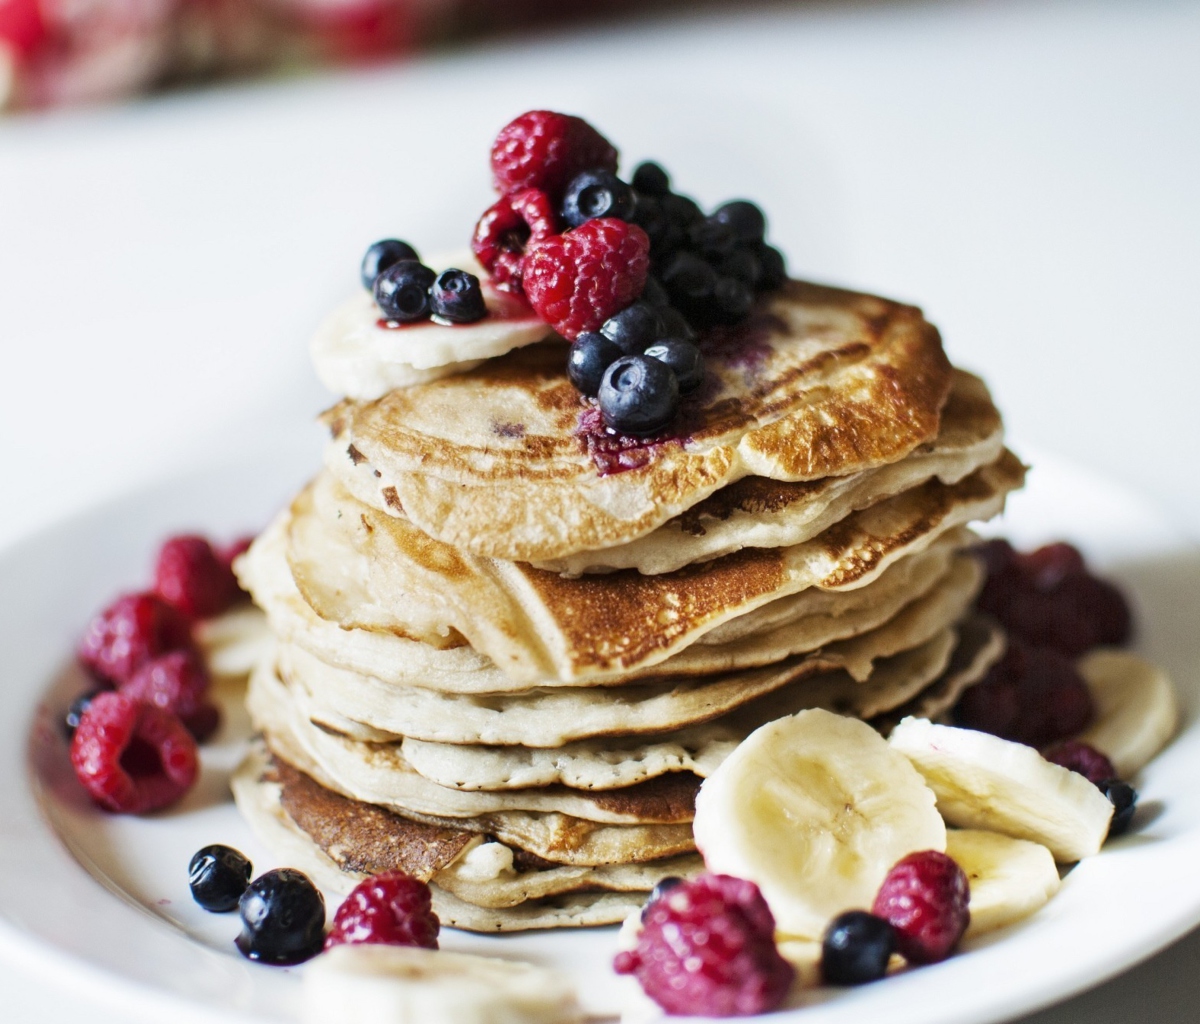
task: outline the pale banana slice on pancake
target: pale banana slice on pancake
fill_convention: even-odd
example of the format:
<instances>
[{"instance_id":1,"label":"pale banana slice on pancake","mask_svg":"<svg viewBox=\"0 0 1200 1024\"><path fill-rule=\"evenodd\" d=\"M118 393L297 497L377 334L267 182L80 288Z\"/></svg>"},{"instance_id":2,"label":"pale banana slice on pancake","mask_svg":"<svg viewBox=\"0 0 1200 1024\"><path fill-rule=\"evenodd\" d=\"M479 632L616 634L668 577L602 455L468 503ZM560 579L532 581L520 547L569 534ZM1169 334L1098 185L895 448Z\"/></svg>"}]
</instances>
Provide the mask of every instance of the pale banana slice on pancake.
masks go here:
<instances>
[{"instance_id":1,"label":"pale banana slice on pancake","mask_svg":"<svg viewBox=\"0 0 1200 1024\"><path fill-rule=\"evenodd\" d=\"M396 390L371 403L342 402L324 417L334 437L368 460L395 503L426 533L460 549L495 558L540 562L626 543L650 532L729 483L750 475L793 481L848 475L898 461L936 436L952 373L937 333L916 308L876 297L791 281L737 328L718 329L701 338L709 381L681 410L675 436L647 443L606 433L594 404L582 399L566 377L565 348L558 342L524 347L463 374Z\"/></svg>"}]
</instances>

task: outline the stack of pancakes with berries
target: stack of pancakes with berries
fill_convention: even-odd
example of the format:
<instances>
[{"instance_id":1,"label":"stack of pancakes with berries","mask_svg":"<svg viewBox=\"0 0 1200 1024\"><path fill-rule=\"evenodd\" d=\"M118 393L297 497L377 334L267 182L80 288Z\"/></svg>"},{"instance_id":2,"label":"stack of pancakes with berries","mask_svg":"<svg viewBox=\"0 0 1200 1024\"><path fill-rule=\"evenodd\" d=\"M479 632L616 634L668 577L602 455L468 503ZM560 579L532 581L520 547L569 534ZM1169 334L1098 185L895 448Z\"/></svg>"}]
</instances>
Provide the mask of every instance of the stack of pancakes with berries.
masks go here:
<instances>
[{"instance_id":1,"label":"stack of pancakes with berries","mask_svg":"<svg viewBox=\"0 0 1200 1024\"><path fill-rule=\"evenodd\" d=\"M905 714L938 717L1000 657L1004 641L972 608L983 579L968 524L997 514L1025 471L1004 445L1001 420L982 381L949 365L937 332L914 306L789 279L756 205L732 201L706 216L651 163L621 181L616 150L582 119L537 110L504 127L491 152L499 200L479 219L469 256L428 265L403 241L377 242L363 263L363 290L323 323L311 350L321 379L345 398L322 416L331 436L323 466L238 563L238 575L267 615L275 644L254 673L247 703L261 739L234 780L238 805L280 856L336 891L382 870L401 869L429 882L443 924L485 932L620 921L661 879L700 871L691 825L698 786L755 727L805 708L824 708L887 728Z\"/></svg>"}]
</instances>

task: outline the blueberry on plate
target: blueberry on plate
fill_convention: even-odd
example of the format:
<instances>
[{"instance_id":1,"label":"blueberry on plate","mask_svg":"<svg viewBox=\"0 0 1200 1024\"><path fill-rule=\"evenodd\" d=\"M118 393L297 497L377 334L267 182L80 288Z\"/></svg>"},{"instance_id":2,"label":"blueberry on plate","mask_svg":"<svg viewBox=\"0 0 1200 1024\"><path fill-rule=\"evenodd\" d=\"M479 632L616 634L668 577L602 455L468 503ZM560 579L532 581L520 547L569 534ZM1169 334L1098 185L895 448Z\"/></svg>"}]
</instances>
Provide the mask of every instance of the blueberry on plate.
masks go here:
<instances>
[{"instance_id":1,"label":"blueberry on plate","mask_svg":"<svg viewBox=\"0 0 1200 1024\"><path fill-rule=\"evenodd\" d=\"M843 913L832 920L825 933L822 944L821 972L825 983L836 985L857 985L877 980L886 974L888 962L895 949L895 933L892 925L887 921L865 911L856 910Z\"/></svg>"},{"instance_id":2,"label":"blueberry on plate","mask_svg":"<svg viewBox=\"0 0 1200 1024\"><path fill-rule=\"evenodd\" d=\"M568 375L573 385L583 394L594 397L598 392L605 370L624 354L619 346L598 332L584 332L577 337L570 347L567 364Z\"/></svg>"},{"instance_id":3,"label":"blueberry on plate","mask_svg":"<svg viewBox=\"0 0 1200 1024\"><path fill-rule=\"evenodd\" d=\"M419 261L419 257L415 249L407 243L396 239L385 239L371 245L364 256L361 266L361 280L366 289L371 290L378 275L395 264L403 260Z\"/></svg>"},{"instance_id":4,"label":"blueberry on plate","mask_svg":"<svg viewBox=\"0 0 1200 1024\"><path fill-rule=\"evenodd\" d=\"M433 270L416 261L406 260L395 264L382 272L376 279L374 285L375 300L386 318L403 323L416 321L428 317L431 311L429 291L437 276Z\"/></svg>"},{"instance_id":5,"label":"blueberry on plate","mask_svg":"<svg viewBox=\"0 0 1200 1024\"><path fill-rule=\"evenodd\" d=\"M453 323L468 323L477 321L486 316L487 311L478 277L462 270L451 268L438 275L430 288L430 306L432 314Z\"/></svg>"},{"instance_id":6,"label":"blueberry on plate","mask_svg":"<svg viewBox=\"0 0 1200 1024\"><path fill-rule=\"evenodd\" d=\"M207 911L221 913L237 909L241 897L246 890L252 874L252 864L240 851L223 845L217 844L204 847L192 856L189 866L189 885L194 901Z\"/></svg>"},{"instance_id":7,"label":"blueberry on plate","mask_svg":"<svg viewBox=\"0 0 1200 1024\"><path fill-rule=\"evenodd\" d=\"M628 220L634 209L634 196L631 188L610 171L603 169L592 169L578 174L568 185L562 204L562 216L571 227L579 227L590 219L606 217Z\"/></svg>"},{"instance_id":8,"label":"blueberry on plate","mask_svg":"<svg viewBox=\"0 0 1200 1024\"><path fill-rule=\"evenodd\" d=\"M676 377L680 394L686 394L694 390L704 381L704 366L703 357L698 347L691 341L675 337L660 339L648 347L644 354L665 364L672 370Z\"/></svg>"},{"instance_id":9,"label":"blueberry on plate","mask_svg":"<svg viewBox=\"0 0 1200 1024\"><path fill-rule=\"evenodd\" d=\"M613 342L626 354L638 354L661 335L661 323L657 309L650 302L643 300L637 301L609 318L600 328L600 333Z\"/></svg>"},{"instance_id":10,"label":"blueberry on plate","mask_svg":"<svg viewBox=\"0 0 1200 1024\"><path fill-rule=\"evenodd\" d=\"M619 432L635 435L650 435L658 432L669 424L678 409L679 387L673 371L659 360L640 355L628 355L617 360L605 371L598 394L599 406L606 425Z\"/></svg>"},{"instance_id":11,"label":"blueberry on plate","mask_svg":"<svg viewBox=\"0 0 1200 1024\"><path fill-rule=\"evenodd\" d=\"M325 907L323 897L306 875L294 869L285 868L269 871L253 881L241 896L238 904L243 930L234 942L242 954L251 960L276 965L297 964L319 953L324 941Z\"/></svg>"},{"instance_id":12,"label":"blueberry on plate","mask_svg":"<svg viewBox=\"0 0 1200 1024\"><path fill-rule=\"evenodd\" d=\"M1117 836L1125 833L1128 829L1136 809L1138 795L1134 787L1119 779L1107 779L1097 785L1114 806L1114 812L1108 832L1109 837Z\"/></svg>"},{"instance_id":13,"label":"blueberry on plate","mask_svg":"<svg viewBox=\"0 0 1200 1024\"><path fill-rule=\"evenodd\" d=\"M766 229L766 221L762 210L754 203L744 200L735 200L726 203L716 209L712 215L712 219L728 225L732 231L738 244L757 244L763 240Z\"/></svg>"},{"instance_id":14,"label":"blueberry on plate","mask_svg":"<svg viewBox=\"0 0 1200 1024\"><path fill-rule=\"evenodd\" d=\"M651 891L642 909L640 917L644 923L647 914L651 907L668 892L683 883L684 879L677 876L666 876L658 881Z\"/></svg>"},{"instance_id":15,"label":"blueberry on plate","mask_svg":"<svg viewBox=\"0 0 1200 1024\"><path fill-rule=\"evenodd\" d=\"M645 195L656 196L666 195L670 190L670 180L666 171L657 163L650 161L645 161L636 167L631 178L633 187L636 191Z\"/></svg>"}]
</instances>

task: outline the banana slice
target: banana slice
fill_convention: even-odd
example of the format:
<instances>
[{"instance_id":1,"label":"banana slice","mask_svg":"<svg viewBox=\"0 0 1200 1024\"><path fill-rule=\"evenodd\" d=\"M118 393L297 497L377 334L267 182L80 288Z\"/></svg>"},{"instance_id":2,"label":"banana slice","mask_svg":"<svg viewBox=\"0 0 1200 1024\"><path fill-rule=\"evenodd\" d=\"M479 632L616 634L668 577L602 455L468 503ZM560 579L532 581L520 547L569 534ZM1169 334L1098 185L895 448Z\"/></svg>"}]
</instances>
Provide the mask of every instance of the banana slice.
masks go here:
<instances>
[{"instance_id":1,"label":"banana slice","mask_svg":"<svg viewBox=\"0 0 1200 1024\"><path fill-rule=\"evenodd\" d=\"M1121 779L1131 777L1155 756L1170 739L1177 728L1179 711L1174 687L1166 671L1135 655L1123 651L1102 649L1089 652L1078 661L1077 666L1087 683L1096 706L1096 722L1078 737L1110 757Z\"/></svg>"},{"instance_id":2,"label":"banana slice","mask_svg":"<svg viewBox=\"0 0 1200 1024\"><path fill-rule=\"evenodd\" d=\"M703 784L697 798L693 830L708 869L752 880L758 884L775 917L778 932L786 937L819 939L831 917L847 909L869 907L888 870L902 857L917 850L945 848L945 826L935 807L935 797L911 764L864 722L813 709L769 723L752 733Z\"/></svg>"},{"instance_id":3,"label":"banana slice","mask_svg":"<svg viewBox=\"0 0 1200 1024\"><path fill-rule=\"evenodd\" d=\"M571 984L558 972L521 962L410 947L370 944L338 945L311 962L305 970L303 1001L304 1024L325 1024L342 1019L367 1024L574 1024L584 1019Z\"/></svg>"},{"instance_id":4,"label":"banana slice","mask_svg":"<svg viewBox=\"0 0 1200 1024\"><path fill-rule=\"evenodd\" d=\"M209 670L215 677L233 678L248 676L270 645L271 637L264 613L256 606L247 603L216 617L198 622L194 630L194 637Z\"/></svg>"},{"instance_id":5,"label":"banana slice","mask_svg":"<svg viewBox=\"0 0 1200 1024\"><path fill-rule=\"evenodd\" d=\"M1060 888L1060 877L1052 854L1044 845L987 831L968 829L947 831L946 853L959 864L968 877L970 890L968 937L998 929L1030 915L1046 903Z\"/></svg>"},{"instance_id":6,"label":"banana slice","mask_svg":"<svg viewBox=\"0 0 1200 1024\"><path fill-rule=\"evenodd\" d=\"M965 828L982 828L1047 846L1058 862L1069 863L1098 852L1106 837L1114 807L1098 788L1083 776L1045 760L1035 749L978 731L939 725L909 716L894 729L888 743L909 759L936 794L938 808L947 823Z\"/></svg>"}]
</instances>

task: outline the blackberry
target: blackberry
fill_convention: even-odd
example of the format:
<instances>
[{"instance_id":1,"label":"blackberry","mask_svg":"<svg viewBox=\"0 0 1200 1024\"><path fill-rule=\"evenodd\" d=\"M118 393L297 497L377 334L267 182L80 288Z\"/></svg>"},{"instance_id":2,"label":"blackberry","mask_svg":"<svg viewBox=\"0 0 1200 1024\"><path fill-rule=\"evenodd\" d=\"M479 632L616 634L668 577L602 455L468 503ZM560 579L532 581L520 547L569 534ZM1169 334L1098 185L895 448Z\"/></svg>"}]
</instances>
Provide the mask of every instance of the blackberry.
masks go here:
<instances>
[{"instance_id":1,"label":"blackberry","mask_svg":"<svg viewBox=\"0 0 1200 1024\"><path fill-rule=\"evenodd\" d=\"M430 307L433 314L452 323L469 323L482 319L487 313L479 279L474 275L464 271L452 268L442 272L433 283L430 289Z\"/></svg>"},{"instance_id":2,"label":"blackberry","mask_svg":"<svg viewBox=\"0 0 1200 1024\"><path fill-rule=\"evenodd\" d=\"M834 985L857 985L877 980L883 977L896 944L895 931L889 922L865 911L853 910L835 917L826 930L822 944L821 972L825 982Z\"/></svg>"},{"instance_id":3,"label":"blackberry","mask_svg":"<svg viewBox=\"0 0 1200 1024\"><path fill-rule=\"evenodd\" d=\"M601 168L585 171L573 178L568 186L562 202L562 216L571 227L578 227L592 219L605 217L629 221L634 211L634 197L631 188L610 171Z\"/></svg>"},{"instance_id":4,"label":"blackberry","mask_svg":"<svg viewBox=\"0 0 1200 1024\"><path fill-rule=\"evenodd\" d=\"M406 260L395 264L380 274L374 284L374 295L377 303L386 318L398 322L412 322L428 317L431 311L429 291L437 276L433 270L416 261Z\"/></svg>"},{"instance_id":5,"label":"blackberry","mask_svg":"<svg viewBox=\"0 0 1200 1024\"><path fill-rule=\"evenodd\" d=\"M586 332L579 335L571 345L567 363L568 375L573 385L583 394L594 397L598 392L605 370L625 353L618 345L598 332Z\"/></svg>"},{"instance_id":6,"label":"blackberry","mask_svg":"<svg viewBox=\"0 0 1200 1024\"><path fill-rule=\"evenodd\" d=\"M686 394L696 389L704 380L704 367L703 356L695 344L685 339L672 337L658 340L645 350L645 356L658 360L671 368L676 377L680 394Z\"/></svg>"},{"instance_id":7,"label":"blackberry","mask_svg":"<svg viewBox=\"0 0 1200 1024\"><path fill-rule=\"evenodd\" d=\"M605 372L598 394L599 405L606 425L619 432L635 435L650 435L658 432L669 424L678 409L679 389L675 375L663 362L641 355L629 355L617 360Z\"/></svg>"},{"instance_id":8,"label":"blackberry","mask_svg":"<svg viewBox=\"0 0 1200 1024\"><path fill-rule=\"evenodd\" d=\"M415 249L407 243L396 239L387 239L376 242L368 248L361 264L361 278L364 288L371 291L378 275L402 260L418 261L419 257Z\"/></svg>"}]
</instances>

